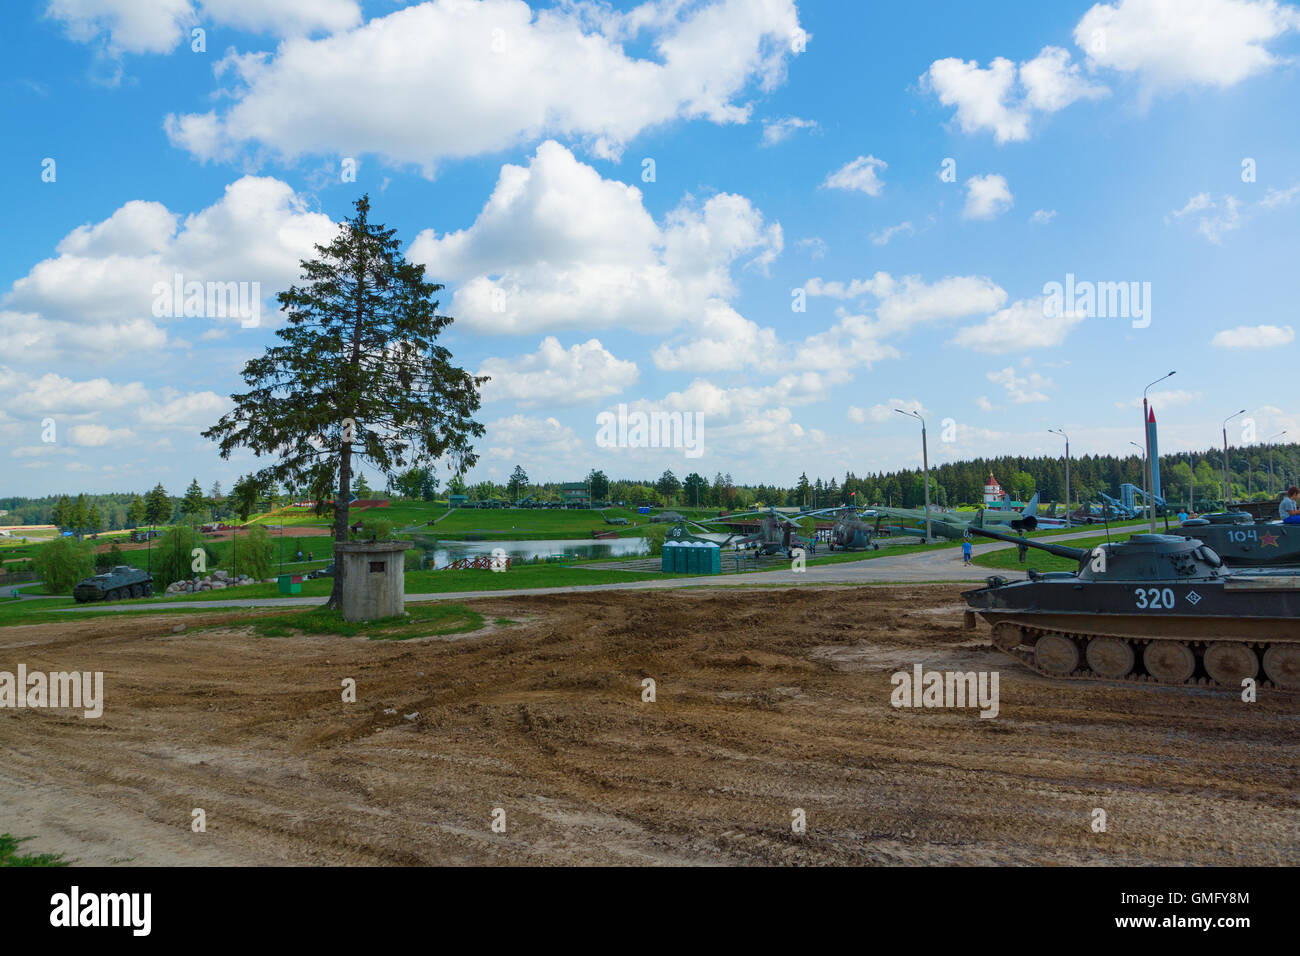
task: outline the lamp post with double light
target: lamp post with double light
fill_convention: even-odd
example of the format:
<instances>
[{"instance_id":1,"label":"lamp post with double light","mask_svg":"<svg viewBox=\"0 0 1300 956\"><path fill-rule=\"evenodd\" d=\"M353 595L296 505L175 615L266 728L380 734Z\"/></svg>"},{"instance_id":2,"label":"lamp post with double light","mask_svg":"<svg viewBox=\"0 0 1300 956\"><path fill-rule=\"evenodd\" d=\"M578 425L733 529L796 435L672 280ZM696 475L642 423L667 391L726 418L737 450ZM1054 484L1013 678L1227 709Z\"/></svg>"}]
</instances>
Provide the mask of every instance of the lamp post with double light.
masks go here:
<instances>
[{"instance_id":1,"label":"lamp post with double light","mask_svg":"<svg viewBox=\"0 0 1300 956\"><path fill-rule=\"evenodd\" d=\"M1069 437L1062 429L1048 429L1049 432L1061 435L1065 440L1065 519L1066 527L1070 527L1071 503L1070 464Z\"/></svg>"},{"instance_id":2,"label":"lamp post with double light","mask_svg":"<svg viewBox=\"0 0 1300 956\"><path fill-rule=\"evenodd\" d=\"M1228 442L1226 428L1227 423L1239 416L1245 414L1245 408L1227 417L1223 422L1222 430L1223 444L1224 509L1226 512L1229 508L1231 495L1230 474Z\"/></svg>"},{"instance_id":3,"label":"lamp post with double light","mask_svg":"<svg viewBox=\"0 0 1300 956\"><path fill-rule=\"evenodd\" d=\"M928 469L928 452L925 420L919 413L896 408L896 412L918 419L921 423L922 429L924 484L924 507L926 531L926 545L933 544L930 514L930 495Z\"/></svg>"}]
</instances>

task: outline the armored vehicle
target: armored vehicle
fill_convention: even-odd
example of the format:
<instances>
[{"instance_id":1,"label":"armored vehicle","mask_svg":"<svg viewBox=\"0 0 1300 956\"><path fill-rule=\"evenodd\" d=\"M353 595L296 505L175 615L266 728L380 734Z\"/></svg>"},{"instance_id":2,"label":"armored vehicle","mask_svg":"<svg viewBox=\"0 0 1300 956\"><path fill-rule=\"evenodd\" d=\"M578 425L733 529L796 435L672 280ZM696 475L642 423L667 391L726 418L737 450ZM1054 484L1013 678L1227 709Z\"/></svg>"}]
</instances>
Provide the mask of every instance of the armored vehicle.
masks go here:
<instances>
[{"instance_id":1,"label":"armored vehicle","mask_svg":"<svg viewBox=\"0 0 1300 956\"><path fill-rule=\"evenodd\" d=\"M119 565L110 570L79 582L73 589L73 596L78 603L100 600L111 601L152 595L153 591L153 579L148 572L131 566Z\"/></svg>"},{"instance_id":2,"label":"armored vehicle","mask_svg":"<svg viewBox=\"0 0 1300 956\"><path fill-rule=\"evenodd\" d=\"M1205 515L1184 521L1181 527L1171 533L1189 539L1198 539L1213 549L1227 565L1234 567L1276 567L1292 565L1300 566L1300 524L1287 525L1279 521L1261 522L1245 512L1233 511Z\"/></svg>"},{"instance_id":3,"label":"armored vehicle","mask_svg":"<svg viewBox=\"0 0 1300 956\"><path fill-rule=\"evenodd\" d=\"M1215 551L1199 540L1170 535L1137 534L1125 542L1103 545L1091 551L1021 538L973 527L970 533L1018 544L1022 558L1030 547L1078 561L1076 571L1030 572L1025 580L1012 582L998 576L988 577L986 586L962 594L969 606L966 625L975 628L977 613L992 625L992 643L1044 675L1055 678L1149 681L1174 684L1198 683L1240 688L1243 680L1262 674L1274 687L1300 691L1300 572L1228 569Z\"/></svg>"}]
</instances>

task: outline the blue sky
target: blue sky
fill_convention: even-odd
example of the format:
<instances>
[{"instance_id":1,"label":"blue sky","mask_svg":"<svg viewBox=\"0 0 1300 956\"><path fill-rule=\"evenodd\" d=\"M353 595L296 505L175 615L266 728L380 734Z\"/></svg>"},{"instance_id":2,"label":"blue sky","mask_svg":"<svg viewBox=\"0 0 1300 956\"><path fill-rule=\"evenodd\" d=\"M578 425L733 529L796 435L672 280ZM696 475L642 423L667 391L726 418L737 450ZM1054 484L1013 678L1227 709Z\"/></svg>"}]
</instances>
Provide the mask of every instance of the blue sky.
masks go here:
<instances>
[{"instance_id":1,"label":"blue sky","mask_svg":"<svg viewBox=\"0 0 1300 956\"><path fill-rule=\"evenodd\" d=\"M767 0L593 4L442 0L424 4L223 0L53 0L10 10L2 86L8 146L0 155L9 225L0 236L0 437L4 495L118 490L230 481L258 465L249 455L222 461L198 433L224 412L243 363L272 341L275 313L267 304L257 329L227 318L154 316L152 286L159 278L258 283L268 304L361 192L446 290L442 309L457 318L447 342L461 365L493 375L479 419L488 427L472 477L504 478L518 462L536 479L571 480L598 466L615 475L728 471L741 481L783 483L920 464L916 431L893 407L921 408L931 424L931 460L1060 452L1052 427L1070 432L1073 453L1122 452L1141 437L1141 389L1172 368L1179 374L1155 388L1164 454L1215 444L1223 417L1247 407L1256 439L1300 436L1294 381L1300 175L1300 7L1261 0L1116 0L1112 4L878 5ZM702 414L705 452L596 447L596 414L618 406ZM1078 281L1149 284L1149 326L1115 315L1045 315L1045 284Z\"/></svg>"}]
</instances>

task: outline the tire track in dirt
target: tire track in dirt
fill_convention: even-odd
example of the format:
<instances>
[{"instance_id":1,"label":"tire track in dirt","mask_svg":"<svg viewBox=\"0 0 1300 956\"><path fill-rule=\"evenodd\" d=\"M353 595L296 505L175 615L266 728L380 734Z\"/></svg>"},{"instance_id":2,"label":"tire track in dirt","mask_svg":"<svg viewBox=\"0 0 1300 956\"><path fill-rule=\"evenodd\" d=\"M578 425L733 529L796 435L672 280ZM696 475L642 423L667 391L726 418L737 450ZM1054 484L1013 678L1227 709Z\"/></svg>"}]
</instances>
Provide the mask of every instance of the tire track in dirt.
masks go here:
<instances>
[{"instance_id":1,"label":"tire track in dirt","mask_svg":"<svg viewBox=\"0 0 1300 956\"><path fill-rule=\"evenodd\" d=\"M492 864L1241 863L1300 863L1296 695L1264 693L1255 705L1211 689L1050 682L984 645L985 635L963 630L958 587L913 585L896 587L559 594L474 600L475 611L519 622L484 633L398 642L322 636L258 639L242 614L72 621L0 629L0 670L104 670L106 714L97 722L54 711L0 711L0 828L33 836L32 852L65 851L88 863ZM896 710L889 705L890 675L918 663L939 670L997 669L1001 682L1000 716L986 721L973 710ZM202 806L208 814L208 833L189 832L190 810ZM1108 833L1092 833L1089 824L1096 806L1108 813ZM507 832L493 834L488 823L495 807L506 811ZM358 703L340 701L344 677L357 680ZM790 831L795 808L807 812L807 833ZM640 700L645 677L656 680L656 702Z\"/></svg>"}]
</instances>

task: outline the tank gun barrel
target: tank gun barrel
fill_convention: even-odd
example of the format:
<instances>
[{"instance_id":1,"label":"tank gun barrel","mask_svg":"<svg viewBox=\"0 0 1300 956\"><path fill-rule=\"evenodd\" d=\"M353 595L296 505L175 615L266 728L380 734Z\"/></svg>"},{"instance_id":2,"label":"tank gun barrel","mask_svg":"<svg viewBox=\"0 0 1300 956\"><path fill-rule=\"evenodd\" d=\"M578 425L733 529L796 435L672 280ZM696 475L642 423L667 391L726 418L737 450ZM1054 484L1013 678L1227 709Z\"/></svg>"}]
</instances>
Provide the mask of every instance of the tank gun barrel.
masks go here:
<instances>
[{"instance_id":1,"label":"tank gun barrel","mask_svg":"<svg viewBox=\"0 0 1300 956\"><path fill-rule=\"evenodd\" d=\"M1022 537L1007 534L980 527L970 526L967 530L973 534L1017 544L1021 548L1022 561L1026 548L1036 548L1058 556L1068 558L1080 562L1089 556L1090 552L1084 549L1036 541Z\"/></svg>"}]
</instances>

